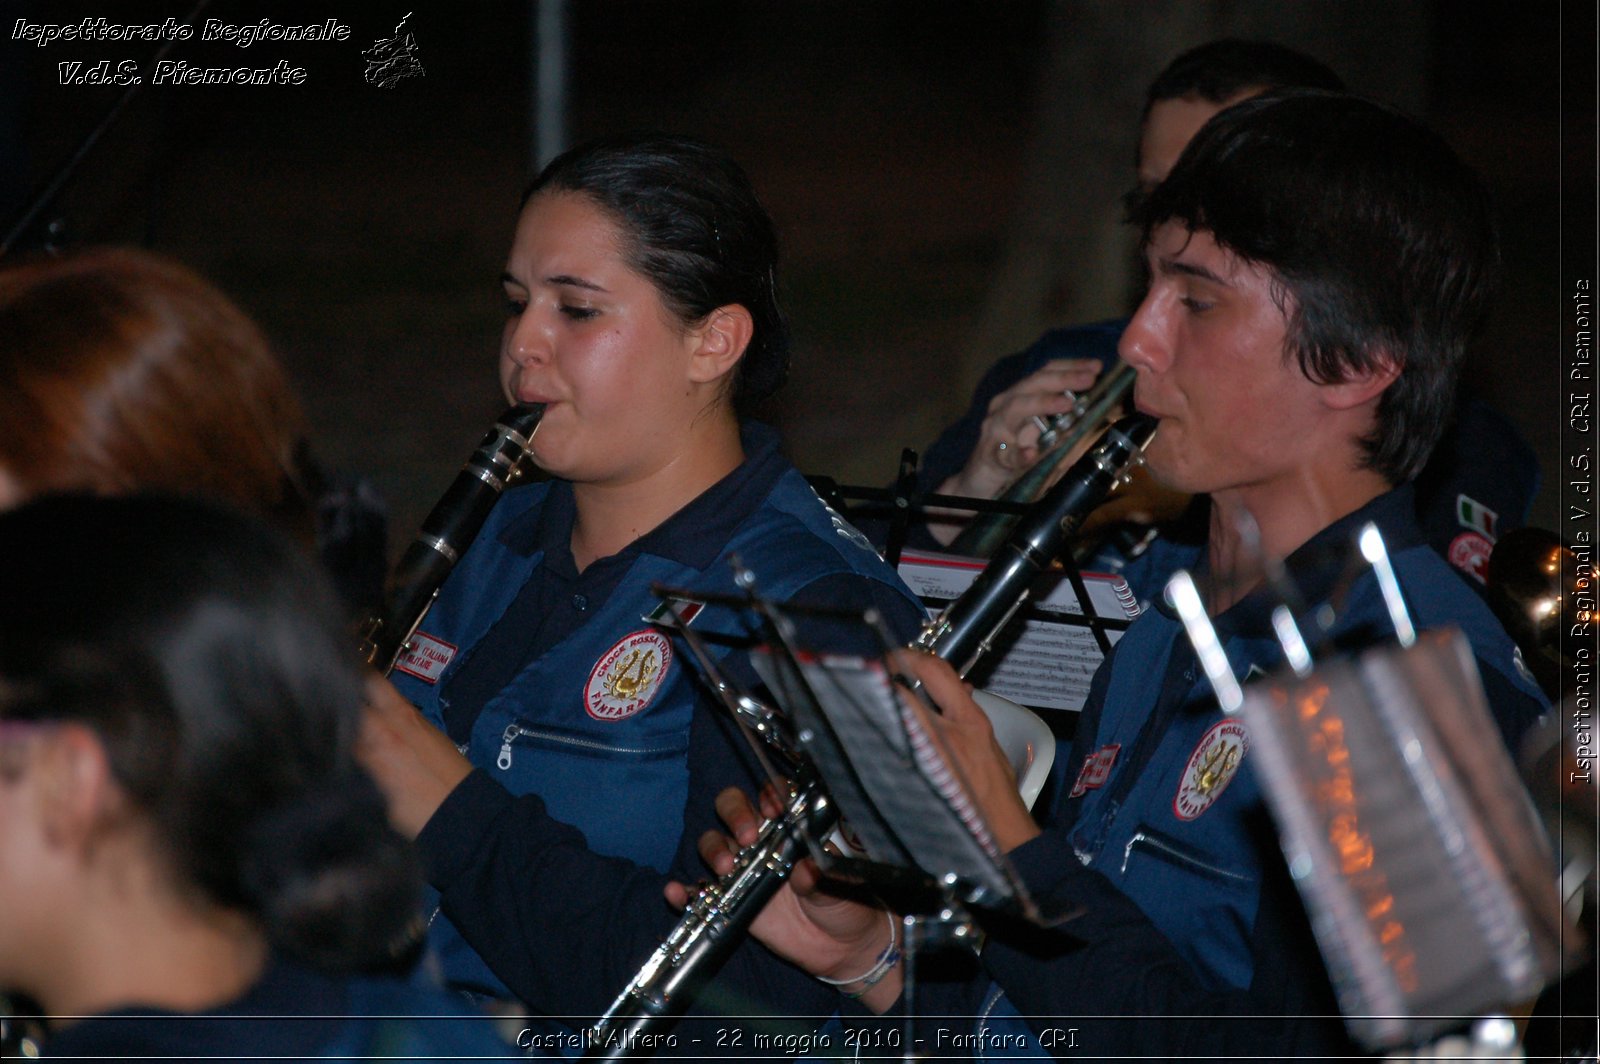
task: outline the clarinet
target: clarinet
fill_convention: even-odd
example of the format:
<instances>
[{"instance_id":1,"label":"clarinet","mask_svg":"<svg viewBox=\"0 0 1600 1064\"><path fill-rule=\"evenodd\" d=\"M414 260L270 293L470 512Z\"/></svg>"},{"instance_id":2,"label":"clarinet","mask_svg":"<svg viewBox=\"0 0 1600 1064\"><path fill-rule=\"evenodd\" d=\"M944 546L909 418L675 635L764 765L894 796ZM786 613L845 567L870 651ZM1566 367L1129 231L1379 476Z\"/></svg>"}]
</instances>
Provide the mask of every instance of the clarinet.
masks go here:
<instances>
[{"instance_id":1,"label":"clarinet","mask_svg":"<svg viewBox=\"0 0 1600 1064\"><path fill-rule=\"evenodd\" d=\"M990 648L991 642L1029 596L1031 584L1076 533L1085 518L1120 484L1127 481L1131 468L1155 434L1157 419L1138 414L1118 420L1018 522L972 585L938 617L925 627L912 646L949 661L963 677Z\"/></svg>"},{"instance_id":2,"label":"clarinet","mask_svg":"<svg viewBox=\"0 0 1600 1064\"><path fill-rule=\"evenodd\" d=\"M544 410L544 405L514 406L501 414L428 516L396 567L387 609L369 619L363 629L360 651L364 659L386 675L392 670L461 554L469 547L505 488L521 480L529 447Z\"/></svg>"},{"instance_id":3,"label":"clarinet","mask_svg":"<svg viewBox=\"0 0 1600 1064\"><path fill-rule=\"evenodd\" d=\"M689 1007L698 991L743 938L755 918L784 883L803 852L804 838L823 835L835 825L839 815L809 759L796 758L800 765L783 814L765 824L757 841L739 852L732 872L698 890L687 906L680 921L593 1027L584 1032L585 1061L617 1060L646 1054L665 1026ZM1024 516L975 582L919 635L910 646L949 661L964 678L1029 595L1029 586L1070 540L1082 522L1128 474L1155 433L1156 419L1136 414L1115 423Z\"/></svg>"}]
</instances>

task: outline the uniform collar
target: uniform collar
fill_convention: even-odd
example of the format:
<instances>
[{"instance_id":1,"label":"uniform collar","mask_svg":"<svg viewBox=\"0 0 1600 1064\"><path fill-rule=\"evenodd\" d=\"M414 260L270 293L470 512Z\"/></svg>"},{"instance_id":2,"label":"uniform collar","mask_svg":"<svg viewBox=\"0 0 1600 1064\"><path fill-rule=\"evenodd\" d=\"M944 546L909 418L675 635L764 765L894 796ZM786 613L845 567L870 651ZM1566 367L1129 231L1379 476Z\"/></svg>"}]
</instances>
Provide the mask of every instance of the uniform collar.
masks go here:
<instances>
[{"instance_id":1,"label":"uniform collar","mask_svg":"<svg viewBox=\"0 0 1600 1064\"><path fill-rule=\"evenodd\" d=\"M758 508L790 465L780 451L777 431L759 422L744 422L740 432L745 461L689 503L613 557L622 558L645 552L699 570L707 567L718 558L739 524ZM543 504L511 522L498 538L506 547L527 557L543 551L547 563L576 575L569 550L576 509L571 482L552 479Z\"/></svg>"},{"instance_id":2,"label":"uniform collar","mask_svg":"<svg viewBox=\"0 0 1600 1064\"><path fill-rule=\"evenodd\" d=\"M1340 587L1366 567L1356 546L1357 531L1369 521L1377 525L1391 556L1426 542L1416 522L1414 490L1409 482L1382 494L1318 532L1283 560L1291 586L1297 589L1304 603L1311 607L1328 601ZM1221 636L1273 637L1271 614L1280 601L1271 589L1262 586L1212 620ZM1202 547L1196 569L1196 577L1203 580L1208 558ZM1169 617L1177 617L1162 598L1157 607Z\"/></svg>"}]
</instances>

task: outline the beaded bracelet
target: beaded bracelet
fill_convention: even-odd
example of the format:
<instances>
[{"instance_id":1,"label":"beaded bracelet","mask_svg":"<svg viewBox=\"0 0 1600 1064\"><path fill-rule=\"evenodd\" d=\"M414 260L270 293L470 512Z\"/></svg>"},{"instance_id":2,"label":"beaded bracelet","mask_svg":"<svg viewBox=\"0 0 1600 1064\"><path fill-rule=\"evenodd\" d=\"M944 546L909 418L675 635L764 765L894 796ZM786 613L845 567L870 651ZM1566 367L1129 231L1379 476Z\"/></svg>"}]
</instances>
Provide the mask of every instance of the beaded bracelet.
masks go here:
<instances>
[{"instance_id":1,"label":"beaded bracelet","mask_svg":"<svg viewBox=\"0 0 1600 1064\"><path fill-rule=\"evenodd\" d=\"M855 991L839 991L847 998L858 999L884 978L900 962L902 955L900 948L896 921L893 912L886 912L890 933L890 940L878 957L871 969L861 976L844 979L836 979L818 976L820 981L838 988L856 984L861 984Z\"/></svg>"}]
</instances>

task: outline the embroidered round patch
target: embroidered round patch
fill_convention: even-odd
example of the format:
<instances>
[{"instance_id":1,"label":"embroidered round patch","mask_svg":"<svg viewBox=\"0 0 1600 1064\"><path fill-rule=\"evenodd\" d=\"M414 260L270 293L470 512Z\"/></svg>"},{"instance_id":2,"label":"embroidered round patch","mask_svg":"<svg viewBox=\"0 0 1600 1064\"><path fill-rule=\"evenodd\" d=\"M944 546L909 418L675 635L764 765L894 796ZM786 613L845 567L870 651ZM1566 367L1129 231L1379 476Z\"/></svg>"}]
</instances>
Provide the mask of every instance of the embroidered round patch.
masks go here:
<instances>
[{"instance_id":1,"label":"embroidered round patch","mask_svg":"<svg viewBox=\"0 0 1600 1064\"><path fill-rule=\"evenodd\" d=\"M618 721L636 714L646 708L663 684L672 660L671 641L661 633L646 629L625 636L599 658L591 671L585 688L584 701L587 713L598 721Z\"/></svg>"},{"instance_id":2,"label":"embroidered round patch","mask_svg":"<svg viewBox=\"0 0 1600 1064\"><path fill-rule=\"evenodd\" d=\"M1173 802L1173 809L1179 819L1187 821L1196 819L1217 800L1236 774L1248 747L1248 734L1243 724L1235 720L1226 720L1216 724L1205 733L1188 762Z\"/></svg>"},{"instance_id":3,"label":"embroidered round patch","mask_svg":"<svg viewBox=\"0 0 1600 1064\"><path fill-rule=\"evenodd\" d=\"M1480 583L1486 583L1487 567L1493 544L1481 533L1474 531L1465 531L1456 536L1449 545L1448 558L1451 564L1474 578Z\"/></svg>"}]
</instances>

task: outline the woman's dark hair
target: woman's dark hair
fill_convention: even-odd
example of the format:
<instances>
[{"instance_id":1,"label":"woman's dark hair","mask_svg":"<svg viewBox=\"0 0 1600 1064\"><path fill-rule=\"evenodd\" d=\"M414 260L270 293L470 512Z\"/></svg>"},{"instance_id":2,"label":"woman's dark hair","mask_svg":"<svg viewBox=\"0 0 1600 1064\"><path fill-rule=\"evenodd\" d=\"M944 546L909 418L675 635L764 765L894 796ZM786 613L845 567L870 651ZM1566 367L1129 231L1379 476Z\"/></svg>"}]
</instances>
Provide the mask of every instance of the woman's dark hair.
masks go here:
<instances>
[{"instance_id":1,"label":"woman's dark hair","mask_svg":"<svg viewBox=\"0 0 1600 1064\"><path fill-rule=\"evenodd\" d=\"M275 950L327 971L381 966L417 912L420 884L409 848L389 826L382 794L352 759L363 693L353 647L332 594L313 565L291 541L246 517L193 500L137 496L49 496L0 516L0 555L5 561L5 608L0 611L0 720L71 721L92 729L103 745L115 778L151 831L177 890L256 917Z\"/></svg>"},{"instance_id":2,"label":"woman's dark hair","mask_svg":"<svg viewBox=\"0 0 1600 1064\"><path fill-rule=\"evenodd\" d=\"M628 244L623 251L631 267L653 283L668 308L686 325L697 322L719 307L736 303L748 309L754 323L753 337L733 376L731 397L736 410L742 411L781 388L789 369L789 332L776 292L778 244L775 226L742 168L721 150L689 138L652 134L629 134L597 139L569 150L550 162L527 189L522 204L540 192L556 190L582 194L614 217Z\"/></svg>"},{"instance_id":3,"label":"woman's dark hair","mask_svg":"<svg viewBox=\"0 0 1600 1064\"><path fill-rule=\"evenodd\" d=\"M1499 274L1498 245L1488 195L1474 173L1429 129L1392 108L1351 95L1297 89L1259 96L1218 113L1192 140L1165 181L1141 202L1132 219L1146 234L1170 219L1209 233L1220 246L1271 271L1288 315L1287 348L1310 380L1328 384L1392 360L1401 371L1379 400L1375 430L1361 441L1366 465L1396 483L1413 478L1424 466L1447 420L1467 341L1480 323Z\"/></svg>"}]
</instances>

